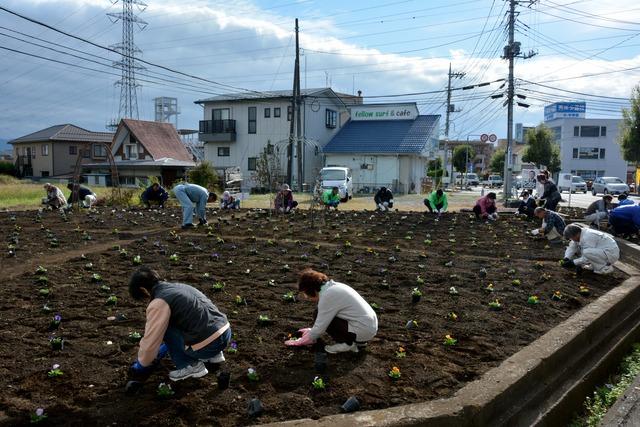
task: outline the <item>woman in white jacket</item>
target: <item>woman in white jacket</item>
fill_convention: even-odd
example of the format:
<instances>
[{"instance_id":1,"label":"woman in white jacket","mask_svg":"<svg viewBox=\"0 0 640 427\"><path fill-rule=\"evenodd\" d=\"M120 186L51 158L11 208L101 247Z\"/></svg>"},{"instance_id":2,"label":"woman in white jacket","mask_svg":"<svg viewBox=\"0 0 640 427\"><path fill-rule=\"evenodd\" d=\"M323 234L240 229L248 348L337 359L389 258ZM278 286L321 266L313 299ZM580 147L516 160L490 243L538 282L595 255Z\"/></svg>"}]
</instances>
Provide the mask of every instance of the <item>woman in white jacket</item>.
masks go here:
<instances>
[{"instance_id":1,"label":"woman in white jacket","mask_svg":"<svg viewBox=\"0 0 640 427\"><path fill-rule=\"evenodd\" d=\"M563 266L568 267L576 266L581 268L593 270L594 273L601 274L607 274L614 271L613 265L619 258L619 248L616 242L611 235L575 224L570 224L565 229L564 234L564 238L570 240L570 244L566 250L564 259L562 262Z\"/></svg>"},{"instance_id":2,"label":"woman in white jacket","mask_svg":"<svg viewBox=\"0 0 640 427\"><path fill-rule=\"evenodd\" d=\"M310 301L317 302L318 306L314 313L314 327L299 330L304 334L300 339L286 341L286 345L298 346L314 344L326 331L337 344L325 346L325 351L329 353L350 352L357 352L361 349L376 335L378 328L378 320L376 314L369 304L352 288L344 284L331 280L324 274L311 269L304 269L300 275L298 287L304 298Z\"/></svg>"}]
</instances>

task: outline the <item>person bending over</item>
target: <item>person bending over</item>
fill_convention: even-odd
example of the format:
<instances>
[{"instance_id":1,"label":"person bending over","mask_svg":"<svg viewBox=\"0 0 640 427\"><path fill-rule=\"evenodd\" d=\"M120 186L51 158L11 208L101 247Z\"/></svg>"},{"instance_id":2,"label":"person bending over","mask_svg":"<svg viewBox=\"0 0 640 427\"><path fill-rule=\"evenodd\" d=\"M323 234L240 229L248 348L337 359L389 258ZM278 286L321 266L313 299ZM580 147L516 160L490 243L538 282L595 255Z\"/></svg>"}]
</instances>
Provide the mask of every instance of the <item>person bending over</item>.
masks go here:
<instances>
[{"instance_id":1,"label":"person bending over","mask_svg":"<svg viewBox=\"0 0 640 427\"><path fill-rule=\"evenodd\" d=\"M206 204L209 202L215 202L217 198L216 194L209 191L205 188L195 184L184 183L175 186L173 189L174 194L182 206L183 216L182 229L188 229L194 227L193 221L194 203L196 203L196 211L200 225L207 225L206 214Z\"/></svg>"},{"instance_id":2,"label":"person bending over","mask_svg":"<svg viewBox=\"0 0 640 427\"><path fill-rule=\"evenodd\" d=\"M53 209L63 209L67 206L67 201L64 195L61 190L57 187L49 183L44 184L44 188L47 194L43 199L42 203Z\"/></svg>"},{"instance_id":3,"label":"person bending over","mask_svg":"<svg viewBox=\"0 0 640 427\"><path fill-rule=\"evenodd\" d=\"M134 300L150 300L146 312L146 320L144 336L140 342L137 360L133 364L129 370L134 374L144 374L153 369L154 362L161 353L163 340L176 367L169 375L170 380L175 381L183 380L191 377L198 378L208 374L205 363L219 364L225 361L223 350L227 347L232 335L230 325L226 317L211 301L206 295L189 285L162 281L156 271L147 267L142 267L133 273L129 283L129 293Z\"/></svg>"},{"instance_id":4,"label":"person bending over","mask_svg":"<svg viewBox=\"0 0 640 427\"><path fill-rule=\"evenodd\" d=\"M610 195L604 195L601 199L593 202L589 205L585 212L585 220L589 221L590 225L598 227L601 220L605 219L608 215L608 211L612 208L612 203L613 197Z\"/></svg>"},{"instance_id":5,"label":"person bending over","mask_svg":"<svg viewBox=\"0 0 640 427\"><path fill-rule=\"evenodd\" d=\"M520 203L518 207L518 214L523 215L530 219L534 218L534 213L536 206L536 201L526 189L520 195L521 199Z\"/></svg>"},{"instance_id":6,"label":"person bending over","mask_svg":"<svg viewBox=\"0 0 640 427\"><path fill-rule=\"evenodd\" d=\"M294 200L292 192L288 184L283 184L280 191L276 194L275 205L276 211L283 213L289 213L298 206L298 202Z\"/></svg>"},{"instance_id":7,"label":"person bending over","mask_svg":"<svg viewBox=\"0 0 640 427\"><path fill-rule=\"evenodd\" d=\"M162 186L158 183L154 183L150 186L142 193L141 198L142 201L147 208L151 208L151 202L157 203L160 208L164 208L164 204L169 199L169 195Z\"/></svg>"},{"instance_id":8,"label":"person bending over","mask_svg":"<svg viewBox=\"0 0 640 427\"><path fill-rule=\"evenodd\" d=\"M334 187L330 190L326 190L322 195L322 202L326 209L334 208L336 211L340 202L339 190L338 187Z\"/></svg>"},{"instance_id":9,"label":"person bending over","mask_svg":"<svg viewBox=\"0 0 640 427\"><path fill-rule=\"evenodd\" d=\"M448 210L448 202L446 193L441 189L431 192L428 197L424 199L424 203L430 213L436 213L440 215Z\"/></svg>"},{"instance_id":10,"label":"person bending over","mask_svg":"<svg viewBox=\"0 0 640 427\"><path fill-rule=\"evenodd\" d=\"M374 197L374 201L376 205L376 209L384 212L389 210L393 208L393 195L391 191L387 188L383 186L377 192Z\"/></svg>"},{"instance_id":11,"label":"person bending over","mask_svg":"<svg viewBox=\"0 0 640 427\"><path fill-rule=\"evenodd\" d=\"M220 206L223 209L239 209L240 205L240 200L235 197L231 195L229 191L224 191L221 199Z\"/></svg>"},{"instance_id":12,"label":"person bending over","mask_svg":"<svg viewBox=\"0 0 640 427\"><path fill-rule=\"evenodd\" d=\"M565 223L561 216L555 212L538 206L534 211L534 214L537 218L542 220L541 228L532 230L530 234L536 235L540 234L551 241L560 241L565 228Z\"/></svg>"},{"instance_id":13,"label":"person bending over","mask_svg":"<svg viewBox=\"0 0 640 427\"><path fill-rule=\"evenodd\" d=\"M635 204L634 201L628 198L628 194L626 193L622 193L617 196L618 201L618 206L633 205Z\"/></svg>"},{"instance_id":14,"label":"person bending over","mask_svg":"<svg viewBox=\"0 0 640 427\"><path fill-rule=\"evenodd\" d=\"M67 187L71 192L70 196L67 198L69 206L81 200L84 208L89 208L97 202L97 198L95 193L89 188L83 185L78 184L68 183Z\"/></svg>"},{"instance_id":15,"label":"person bending over","mask_svg":"<svg viewBox=\"0 0 640 427\"><path fill-rule=\"evenodd\" d=\"M630 236L638 233L640 229L640 205L629 205L618 207L612 210L609 215L609 224L616 235Z\"/></svg>"},{"instance_id":16,"label":"person bending over","mask_svg":"<svg viewBox=\"0 0 640 427\"><path fill-rule=\"evenodd\" d=\"M543 185L544 189L543 193L540 199L545 201L544 207L551 211L556 211L557 206L561 199L561 195L557 188L556 184L550 179L548 170L538 176L538 181Z\"/></svg>"},{"instance_id":17,"label":"person bending over","mask_svg":"<svg viewBox=\"0 0 640 427\"><path fill-rule=\"evenodd\" d=\"M345 284L331 280L324 274L311 269L306 269L301 272L298 282L298 288L305 299L317 303L317 307L314 313L314 324L312 328L301 329L302 335L301 339L285 341L285 344L291 346L313 345L326 331L337 344L324 346L325 351L333 354L343 352L358 352L366 347L367 342L371 340L376 335L378 328L378 320L376 314L370 305L352 288Z\"/></svg>"},{"instance_id":18,"label":"person bending over","mask_svg":"<svg viewBox=\"0 0 640 427\"><path fill-rule=\"evenodd\" d=\"M620 253L618 245L611 235L576 224L570 224L565 228L564 235L565 238L571 241L565 252L564 258L561 263L563 267L568 268L586 269L591 270L597 274L608 274L614 271L613 265L619 258Z\"/></svg>"},{"instance_id":19,"label":"person bending over","mask_svg":"<svg viewBox=\"0 0 640 427\"><path fill-rule=\"evenodd\" d=\"M497 208L495 202L496 198L496 194L493 192L491 192L486 195L478 199L473 209L477 219L488 220L495 221L498 217L497 212Z\"/></svg>"}]
</instances>

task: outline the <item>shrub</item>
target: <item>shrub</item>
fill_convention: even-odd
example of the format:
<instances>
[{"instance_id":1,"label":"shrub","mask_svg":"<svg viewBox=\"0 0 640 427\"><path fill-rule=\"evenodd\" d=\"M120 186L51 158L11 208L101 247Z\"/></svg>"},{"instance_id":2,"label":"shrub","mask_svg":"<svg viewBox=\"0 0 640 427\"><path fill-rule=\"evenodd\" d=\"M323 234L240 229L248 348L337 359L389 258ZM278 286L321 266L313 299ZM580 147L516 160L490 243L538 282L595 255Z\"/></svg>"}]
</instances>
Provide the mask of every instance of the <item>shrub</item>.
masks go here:
<instances>
[{"instance_id":1,"label":"shrub","mask_svg":"<svg viewBox=\"0 0 640 427\"><path fill-rule=\"evenodd\" d=\"M211 191L219 188L220 178L214 168L212 164L206 161L203 161L195 167L188 172L188 176L189 182L196 184L209 189Z\"/></svg>"},{"instance_id":2,"label":"shrub","mask_svg":"<svg viewBox=\"0 0 640 427\"><path fill-rule=\"evenodd\" d=\"M0 161L0 175L3 175L16 176L17 171L13 163L8 161Z\"/></svg>"}]
</instances>

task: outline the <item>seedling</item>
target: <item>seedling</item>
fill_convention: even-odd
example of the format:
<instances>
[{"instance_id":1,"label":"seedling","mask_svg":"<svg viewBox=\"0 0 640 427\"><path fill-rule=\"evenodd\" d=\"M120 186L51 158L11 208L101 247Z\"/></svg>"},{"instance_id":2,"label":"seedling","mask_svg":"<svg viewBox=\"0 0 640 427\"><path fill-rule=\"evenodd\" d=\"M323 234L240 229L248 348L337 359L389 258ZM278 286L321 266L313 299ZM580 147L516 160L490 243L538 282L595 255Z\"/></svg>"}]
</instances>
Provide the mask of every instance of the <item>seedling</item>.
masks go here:
<instances>
[{"instance_id":1,"label":"seedling","mask_svg":"<svg viewBox=\"0 0 640 427\"><path fill-rule=\"evenodd\" d=\"M507 272L507 274L511 275L516 274L516 270L514 269L509 269Z\"/></svg>"},{"instance_id":2,"label":"seedling","mask_svg":"<svg viewBox=\"0 0 640 427\"><path fill-rule=\"evenodd\" d=\"M388 373L388 375L391 379L396 380L397 380L401 377L401 373L399 368L394 366Z\"/></svg>"},{"instance_id":3,"label":"seedling","mask_svg":"<svg viewBox=\"0 0 640 427\"><path fill-rule=\"evenodd\" d=\"M60 369L60 365L58 364L54 364L53 366L52 364L52 369L47 372L47 376L50 378L56 378L64 375L63 371Z\"/></svg>"},{"instance_id":4,"label":"seedling","mask_svg":"<svg viewBox=\"0 0 640 427\"><path fill-rule=\"evenodd\" d=\"M35 272L36 275L41 275L46 274L48 270L45 268L39 265L36 269Z\"/></svg>"},{"instance_id":5,"label":"seedling","mask_svg":"<svg viewBox=\"0 0 640 427\"><path fill-rule=\"evenodd\" d=\"M267 325L271 323L273 321L267 316L269 315L259 315L258 318L258 323L261 325Z\"/></svg>"},{"instance_id":6,"label":"seedling","mask_svg":"<svg viewBox=\"0 0 640 427\"><path fill-rule=\"evenodd\" d=\"M241 305L245 304L245 300L242 296L238 295L236 295L235 300L234 299L236 305Z\"/></svg>"},{"instance_id":7,"label":"seedling","mask_svg":"<svg viewBox=\"0 0 640 427\"><path fill-rule=\"evenodd\" d=\"M528 297L527 303L531 305L535 305L539 304L539 297L534 295Z\"/></svg>"},{"instance_id":8,"label":"seedling","mask_svg":"<svg viewBox=\"0 0 640 427\"><path fill-rule=\"evenodd\" d=\"M486 292L490 293L494 291L494 287L492 283L489 283L485 289L484 288L485 292Z\"/></svg>"},{"instance_id":9,"label":"seedling","mask_svg":"<svg viewBox=\"0 0 640 427\"><path fill-rule=\"evenodd\" d=\"M216 261L220 259L220 255L217 253L212 253L211 256L212 260Z\"/></svg>"},{"instance_id":10,"label":"seedling","mask_svg":"<svg viewBox=\"0 0 640 427\"><path fill-rule=\"evenodd\" d=\"M414 288L413 288L411 295L412 299L412 302L415 303L419 302L422 296L422 292L420 291L418 287Z\"/></svg>"},{"instance_id":11,"label":"seedling","mask_svg":"<svg viewBox=\"0 0 640 427\"><path fill-rule=\"evenodd\" d=\"M488 304L490 309L494 311L498 311L502 309L502 305L497 298L493 301L492 301Z\"/></svg>"},{"instance_id":12,"label":"seedling","mask_svg":"<svg viewBox=\"0 0 640 427\"><path fill-rule=\"evenodd\" d=\"M99 289L102 292L107 293L111 292L111 288L108 285L104 284L105 285L101 285Z\"/></svg>"},{"instance_id":13,"label":"seedling","mask_svg":"<svg viewBox=\"0 0 640 427\"><path fill-rule=\"evenodd\" d=\"M142 260L140 256L138 255L136 255L133 259L133 265L140 265L142 264Z\"/></svg>"},{"instance_id":14,"label":"seedling","mask_svg":"<svg viewBox=\"0 0 640 427\"><path fill-rule=\"evenodd\" d=\"M114 306L116 305L118 300L117 296L113 295L112 295L108 297L105 303L107 305Z\"/></svg>"},{"instance_id":15,"label":"seedling","mask_svg":"<svg viewBox=\"0 0 640 427\"><path fill-rule=\"evenodd\" d=\"M49 341L52 350L62 350L64 346L64 339L61 337L51 337Z\"/></svg>"},{"instance_id":16,"label":"seedling","mask_svg":"<svg viewBox=\"0 0 640 427\"><path fill-rule=\"evenodd\" d=\"M389 284L386 280L387 279L383 279L381 283L380 282L380 287L383 289L390 289L390 285Z\"/></svg>"},{"instance_id":17,"label":"seedling","mask_svg":"<svg viewBox=\"0 0 640 427\"><path fill-rule=\"evenodd\" d=\"M334 256L336 257L334 258L339 258L343 256L343 252L341 251L336 251Z\"/></svg>"},{"instance_id":18,"label":"seedling","mask_svg":"<svg viewBox=\"0 0 640 427\"><path fill-rule=\"evenodd\" d=\"M169 259L171 263L175 263L174 264L179 262L179 258L178 254L174 253L175 254L170 255Z\"/></svg>"},{"instance_id":19,"label":"seedling","mask_svg":"<svg viewBox=\"0 0 640 427\"><path fill-rule=\"evenodd\" d=\"M268 247L269 246L275 246L275 242L271 239L268 239L266 243Z\"/></svg>"},{"instance_id":20,"label":"seedling","mask_svg":"<svg viewBox=\"0 0 640 427\"><path fill-rule=\"evenodd\" d=\"M282 266L282 270L283 272L287 272L290 271L291 268L290 267L288 264L286 264Z\"/></svg>"},{"instance_id":21,"label":"seedling","mask_svg":"<svg viewBox=\"0 0 640 427\"><path fill-rule=\"evenodd\" d=\"M91 281L95 283L102 281L102 277L101 275L97 273L93 273L91 277Z\"/></svg>"},{"instance_id":22,"label":"seedling","mask_svg":"<svg viewBox=\"0 0 640 427\"><path fill-rule=\"evenodd\" d=\"M133 343L137 343L142 339L142 335L138 332L134 331L129 333L128 336L129 341Z\"/></svg>"},{"instance_id":23,"label":"seedling","mask_svg":"<svg viewBox=\"0 0 640 427\"><path fill-rule=\"evenodd\" d=\"M448 267L452 267L454 263L452 262L454 261L449 261L445 263L444 266Z\"/></svg>"},{"instance_id":24,"label":"seedling","mask_svg":"<svg viewBox=\"0 0 640 427\"><path fill-rule=\"evenodd\" d=\"M406 356L406 352L405 350L401 345L396 352L396 358L405 358Z\"/></svg>"},{"instance_id":25,"label":"seedling","mask_svg":"<svg viewBox=\"0 0 640 427\"><path fill-rule=\"evenodd\" d=\"M39 289L39 295L42 296L46 297L50 295L50 289L46 288L43 288Z\"/></svg>"},{"instance_id":26,"label":"seedling","mask_svg":"<svg viewBox=\"0 0 640 427\"><path fill-rule=\"evenodd\" d=\"M37 277L35 281L39 284L45 285L47 284L49 280L47 276L45 275L41 275Z\"/></svg>"},{"instance_id":27,"label":"seedling","mask_svg":"<svg viewBox=\"0 0 640 427\"><path fill-rule=\"evenodd\" d=\"M62 318L61 315L57 314L56 314L51 321L49 327L50 330L53 330L58 329L61 323Z\"/></svg>"},{"instance_id":28,"label":"seedling","mask_svg":"<svg viewBox=\"0 0 640 427\"><path fill-rule=\"evenodd\" d=\"M47 419L47 415L44 413L44 409L42 408L37 408L34 414L31 414L30 420L31 424L38 424L42 422Z\"/></svg>"},{"instance_id":29,"label":"seedling","mask_svg":"<svg viewBox=\"0 0 640 427\"><path fill-rule=\"evenodd\" d=\"M128 256L128 253L126 249L120 249L119 252L120 257L125 258Z\"/></svg>"},{"instance_id":30,"label":"seedling","mask_svg":"<svg viewBox=\"0 0 640 427\"><path fill-rule=\"evenodd\" d=\"M325 382L324 381L321 377L317 376L316 376L312 382L312 387L313 385L314 390L324 390L326 386Z\"/></svg>"},{"instance_id":31,"label":"seedling","mask_svg":"<svg viewBox=\"0 0 640 427\"><path fill-rule=\"evenodd\" d=\"M516 279L512 280L512 285L515 286L519 286L521 285L521 281L519 279Z\"/></svg>"},{"instance_id":32,"label":"seedling","mask_svg":"<svg viewBox=\"0 0 640 427\"><path fill-rule=\"evenodd\" d=\"M223 290L225 286L225 284L224 282L216 281L211 287L214 292L219 292Z\"/></svg>"},{"instance_id":33,"label":"seedling","mask_svg":"<svg viewBox=\"0 0 640 427\"><path fill-rule=\"evenodd\" d=\"M579 288L579 294L586 296L590 295L590 291L586 286L582 286L582 284Z\"/></svg>"},{"instance_id":34,"label":"seedling","mask_svg":"<svg viewBox=\"0 0 640 427\"><path fill-rule=\"evenodd\" d=\"M91 270L93 267L93 263L91 262L89 262L85 264L84 268L88 270Z\"/></svg>"},{"instance_id":35,"label":"seedling","mask_svg":"<svg viewBox=\"0 0 640 427\"><path fill-rule=\"evenodd\" d=\"M255 382L259 381L259 377L260 378L257 372L254 368L248 368L247 373L247 377L249 380L250 381Z\"/></svg>"},{"instance_id":36,"label":"seedling","mask_svg":"<svg viewBox=\"0 0 640 427\"><path fill-rule=\"evenodd\" d=\"M346 242L345 240L344 247L346 248L350 248L352 246L351 242L347 240Z\"/></svg>"},{"instance_id":37,"label":"seedling","mask_svg":"<svg viewBox=\"0 0 640 427\"><path fill-rule=\"evenodd\" d=\"M458 319L458 315L454 312L449 312L447 316L449 320L456 321Z\"/></svg>"},{"instance_id":38,"label":"seedling","mask_svg":"<svg viewBox=\"0 0 640 427\"><path fill-rule=\"evenodd\" d=\"M562 293L558 290L556 291L555 291L551 298L555 301L560 301L563 297Z\"/></svg>"},{"instance_id":39,"label":"seedling","mask_svg":"<svg viewBox=\"0 0 640 427\"><path fill-rule=\"evenodd\" d=\"M157 389L157 396L161 398L167 398L173 396L175 393L172 389L170 385L165 383L160 383Z\"/></svg>"},{"instance_id":40,"label":"seedling","mask_svg":"<svg viewBox=\"0 0 640 427\"><path fill-rule=\"evenodd\" d=\"M206 272L204 274L203 272L202 278L206 280L210 279L211 277L210 273Z\"/></svg>"},{"instance_id":41,"label":"seedling","mask_svg":"<svg viewBox=\"0 0 640 427\"><path fill-rule=\"evenodd\" d=\"M380 306L376 303L374 302L369 305L373 308L374 311L378 312L380 310Z\"/></svg>"},{"instance_id":42,"label":"seedling","mask_svg":"<svg viewBox=\"0 0 640 427\"><path fill-rule=\"evenodd\" d=\"M452 295L456 296L460 294L459 293L455 287L453 286L452 285L449 289L449 294Z\"/></svg>"},{"instance_id":43,"label":"seedling","mask_svg":"<svg viewBox=\"0 0 640 427\"><path fill-rule=\"evenodd\" d=\"M418 322L415 320L410 320L405 324L406 329L410 329L409 330L418 328Z\"/></svg>"},{"instance_id":44,"label":"seedling","mask_svg":"<svg viewBox=\"0 0 640 427\"><path fill-rule=\"evenodd\" d=\"M418 275L416 278L416 282L419 286L420 285L424 284L424 279L420 278L422 277Z\"/></svg>"},{"instance_id":45,"label":"seedling","mask_svg":"<svg viewBox=\"0 0 640 427\"><path fill-rule=\"evenodd\" d=\"M54 248L59 247L59 242L56 238L54 238L49 241L50 247Z\"/></svg>"},{"instance_id":46,"label":"seedling","mask_svg":"<svg viewBox=\"0 0 640 427\"><path fill-rule=\"evenodd\" d=\"M301 256L300 254L300 259L302 260L306 260L304 261L308 260L308 255L306 254L302 254Z\"/></svg>"},{"instance_id":47,"label":"seedling","mask_svg":"<svg viewBox=\"0 0 640 427\"><path fill-rule=\"evenodd\" d=\"M457 344L457 339L453 338L451 335L447 334L448 335L445 335L443 343L446 346L453 346Z\"/></svg>"},{"instance_id":48,"label":"seedling","mask_svg":"<svg viewBox=\"0 0 640 427\"><path fill-rule=\"evenodd\" d=\"M295 302L295 294L293 291L289 291L282 296L284 297L282 297L285 302Z\"/></svg>"}]
</instances>

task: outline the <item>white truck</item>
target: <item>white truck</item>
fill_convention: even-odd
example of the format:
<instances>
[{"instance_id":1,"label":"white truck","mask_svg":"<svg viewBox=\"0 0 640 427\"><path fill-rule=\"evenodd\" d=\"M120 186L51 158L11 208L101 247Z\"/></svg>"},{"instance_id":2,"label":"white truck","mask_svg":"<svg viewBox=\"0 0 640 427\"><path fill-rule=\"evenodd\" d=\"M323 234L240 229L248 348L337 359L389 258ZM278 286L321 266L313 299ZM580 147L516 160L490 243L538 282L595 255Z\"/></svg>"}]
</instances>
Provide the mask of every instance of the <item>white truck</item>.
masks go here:
<instances>
[{"instance_id":1,"label":"white truck","mask_svg":"<svg viewBox=\"0 0 640 427\"><path fill-rule=\"evenodd\" d=\"M499 175L489 175L488 179L483 181L481 185L486 186L493 188L494 187L499 187L503 185L503 180L501 176Z\"/></svg>"},{"instance_id":2,"label":"white truck","mask_svg":"<svg viewBox=\"0 0 640 427\"><path fill-rule=\"evenodd\" d=\"M338 187L341 202L346 202L352 198L353 190L353 181L350 168L335 166L325 167L320 171L321 184L323 191L329 190L334 187Z\"/></svg>"}]
</instances>

